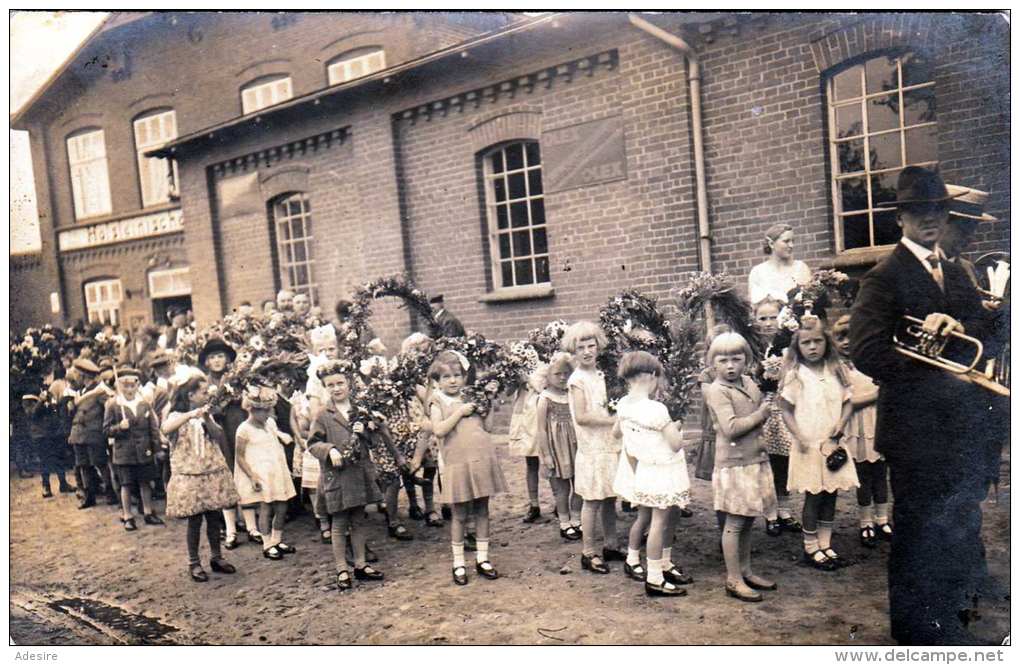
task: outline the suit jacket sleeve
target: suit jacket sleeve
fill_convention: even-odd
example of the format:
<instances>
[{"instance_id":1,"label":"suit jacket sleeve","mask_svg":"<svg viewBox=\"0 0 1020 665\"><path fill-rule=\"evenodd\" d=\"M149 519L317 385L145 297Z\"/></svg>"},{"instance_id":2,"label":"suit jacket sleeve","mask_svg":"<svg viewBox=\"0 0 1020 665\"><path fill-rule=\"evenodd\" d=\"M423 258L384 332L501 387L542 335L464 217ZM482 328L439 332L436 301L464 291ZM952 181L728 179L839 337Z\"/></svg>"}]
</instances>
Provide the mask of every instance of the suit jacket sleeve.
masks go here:
<instances>
[{"instance_id":1,"label":"suit jacket sleeve","mask_svg":"<svg viewBox=\"0 0 1020 665\"><path fill-rule=\"evenodd\" d=\"M912 361L895 351L893 340L896 327L904 313L897 300L895 286L886 279L885 272L873 271L863 277L860 290L852 309L850 326L851 358L860 371L878 381L888 381L902 375Z\"/></svg>"},{"instance_id":2,"label":"suit jacket sleeve","mask_svg":"<svg viewBox=\"0 0 1020 665\"><path fill-rule=\"evenodd\" d=\"M104 411L103 424L102 428L104 436L116 438L127 436L127 432L120 429L119 425L121 420L121 415L116 408L116 404L114 400L110 400L105 403Z\"/></svg>"}]
</instances>

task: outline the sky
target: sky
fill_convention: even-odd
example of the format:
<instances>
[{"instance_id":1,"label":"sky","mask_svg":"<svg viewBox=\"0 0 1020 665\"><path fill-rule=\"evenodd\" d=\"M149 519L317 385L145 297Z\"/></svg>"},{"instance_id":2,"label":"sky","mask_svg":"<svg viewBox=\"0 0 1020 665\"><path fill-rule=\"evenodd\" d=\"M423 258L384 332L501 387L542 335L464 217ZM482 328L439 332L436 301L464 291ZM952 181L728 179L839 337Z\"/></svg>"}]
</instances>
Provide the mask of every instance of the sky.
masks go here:
<instances>
[{"instance_id":1,"label":"sky","mask_svg":"<svg viewBox=\"0 0 1020 665\"><path fill-rule=\"evenodd\" d=\"M10 84L10 109L12 115L24 105L49 77L106 16L103 12L51 11L19 11L11 13L10 26L11 69ZM39 229L28 137L28 133L10 130L10 254L29 253L40 249Z\"/></svg>"}]
</instances>

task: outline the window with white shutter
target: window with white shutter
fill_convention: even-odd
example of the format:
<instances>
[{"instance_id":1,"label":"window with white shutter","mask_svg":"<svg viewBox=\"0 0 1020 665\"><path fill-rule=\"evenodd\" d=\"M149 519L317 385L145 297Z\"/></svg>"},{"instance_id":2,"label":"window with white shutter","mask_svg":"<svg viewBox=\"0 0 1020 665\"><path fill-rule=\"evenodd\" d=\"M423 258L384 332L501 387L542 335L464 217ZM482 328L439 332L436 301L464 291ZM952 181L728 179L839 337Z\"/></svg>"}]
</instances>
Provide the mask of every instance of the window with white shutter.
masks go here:
<instances>
[{"instance_id":1,"label":"window with white shutter","mask_svg":"<svg viewBox=\"0 0 1020 665\"><path fill-rule=\"evenodd\" d=\"M67 147L75 215L77 220L112 213L108 171L103 130L92 130L71 136L67 140Z\"/></svg>"},{"instance_id":2,"label":"window with white shutter","mask_svg":"<svg viewBox=\"0 0 1020 665\"><path fill-rule=\"evenodd\" d=\"M117 326L120 322L120 307L122 299L122 291L120 279L104 279L88 282L84 285L86 309L89 322L107 323Z\"/></svg>"},{"instance_id":3,"label":"window with white shutter","mask_svg":"<svg viewBox=\"0 0 1020 665\"><path fill-rule=\"evenodd\" d=\"M191 294L190 270L188 267L149 271L149 296L154 299L159 298L176 297Z\"/></svg>"},{"instance_id":4,"label":"window with white shutter","mask_svg":"<svg viewBox=\"0 0 1020 665\"><path fill-rule=\"evenodd\" d=\"M169 201L171 192L171 169L176 169L176 164L167 159L145 157L144 153L162 146L177 137L175 110L153 112L134 120L134 132L138 163L143 208Z\"/></svg>"},{"instance_id":5,"label":"window with white shutter","mask_svg":"<svg viewBox=\"0 0 1020 665\"><path fill-rule=\"evenodd\" d=\"M386 66L384 50L380 47L372 46L345 53L327 64L328 85L335 85L362 77L383 70Z\"/></svg>"},{"instance_id":6,"label":"window with white shutter","mask_svg":"<svg viewBox=\"0 0 1020 665\"><path fill-rule=\"evenodd\" d=\"M290 76L283 76L260 79L247 85L241 89L242 105L242 114L248 114L282 102L291 99L293 95Z\"/></svg>"}]
</instances>

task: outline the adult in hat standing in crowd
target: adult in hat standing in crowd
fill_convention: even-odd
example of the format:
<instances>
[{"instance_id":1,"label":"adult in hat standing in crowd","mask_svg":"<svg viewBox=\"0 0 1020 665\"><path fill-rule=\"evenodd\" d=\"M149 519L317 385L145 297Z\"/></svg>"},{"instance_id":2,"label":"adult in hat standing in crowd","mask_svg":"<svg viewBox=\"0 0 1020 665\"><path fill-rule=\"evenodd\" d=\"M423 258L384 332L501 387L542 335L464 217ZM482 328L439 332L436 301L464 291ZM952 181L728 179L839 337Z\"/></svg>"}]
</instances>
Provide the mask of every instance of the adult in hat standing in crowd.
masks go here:
<instances>
[{"instance_id":1,"label":"adult in hat standing in crowd","mask_svg":"<svg viewBox=\"0 0 1020 665\"><path fill-rule=\"evenodd\" d=\"M947 184L947 190L953 198L949 201L949 214L940 234L937 251L940 259L958 264L963 270L976 288L981 288L975 264L963 256L971 244L981 223L997 222L997 218L984 211L989 194L983 191L955 185ZM999 303L995 303L987 308L994 309Z\"/></svg>"},{"instance_id":2,"label":"adult in hat standing in crowd","mask_svg":"<svg viewBox=\"0 0 1020 665\"><path fill-rule=\"evenodd\" d=\"M55 474L58 479L60 493L74 492L74 488L67 482L64 471L62 450L64 443L61 439L61 427L56 405L47 403L47 392L43 391L42 396L30 393L22 396L22 405L27 419L29 436L39 460L43 499L53 497L50 482L50 475Z\"/></svg>"},{"instance_id":3,"label":"adult in hat standing in crowd","mask_svg":"<svg viewBox=\"0 0 1020 665\"><path fill-rule=\"evenodd\" d=\"M103 424L104 434L113 439L112 458L114 470L119 482L122 513L121 522L125 530L132 531L138 529L131 511L131 496L136 487L140 493L144 523L152 525L162 525L163 521L155 514L152 499L152 484L158 477L158 470L155 459L161 440L158 421L152 406L139 395L140 371L128 365L123 365L117 371L117 394L106 401Z\"/></svg>"},{"instance_id":4,"label":"adult in hat standing in crowd","mask_svg":"<svg viewBox=\"0 0 1020 665\"><path fill-rule=\"evenodd\" d=\"M158 340L158 347L165 349L175 349L182 337L184 328L188 325L188 312L185 307L177 305L171 305L168 309L166 314L169 324L164 328L163 333Z\"/></svg>"},{"instance_id":5,"label":"adult in hat standing in crowd","mask_svg":"<svg viewBox=\"0 0 1020 665\"><path fill-rule=\"evenodd\" d=\"M982 389L949 376L946 372L896 353L893 337L907 314L923 320L926 332L944 336L955 330L983 339L990 324L973 285L958 264L940 260L935 250L941 228L948 218L950 196L939 174L919 167L906 167L898 178L896 206L903 237L891 254L865 275L853 309L850 332L853 364L880 384L875 447L888 461L894 498L895 533L888 566L889 597L892 635L900 644L946 645L975 643L975 637L964 627L960 612L970 601L963 596L980 561L980 536L983 475L981 457L973 451L972 410L984 401Z\"/></svg>"},{"instance_id":6,"label":"adult in hat standing in crowd","mask_svg":"<svg viewBox=\"0 0 1020 665\"><path fill-rule=\"evenodd\" d=\"M107 492L107 502L115 506L118 500L114 492L109 468L106 438L103 432L103 419L106 401L113 395L113 391L100 379L101 369L89 359L79 358L71 364L82 379L83 389L74 399L74 412L69 441L74 450L75 464L79 471L84 496L78 508L83 509L95 506L99 483L97 472L101 476Z\"/></svg>"},{"instance_id":7,"label":"adult in hat standing in crowd","mask_svg":"<svg viewBox=\"0 0 1020 665\"><path fill-rule=\"evenodd\" d=\"M431 337L435 338L440 336L449 337L460 337L465 336L465 329L459 320L445 308L443 295L440 294L430 298L429 302L433 307L433 311L436 323L436 330L432 331Z\"/></svg>"}]
</instances>

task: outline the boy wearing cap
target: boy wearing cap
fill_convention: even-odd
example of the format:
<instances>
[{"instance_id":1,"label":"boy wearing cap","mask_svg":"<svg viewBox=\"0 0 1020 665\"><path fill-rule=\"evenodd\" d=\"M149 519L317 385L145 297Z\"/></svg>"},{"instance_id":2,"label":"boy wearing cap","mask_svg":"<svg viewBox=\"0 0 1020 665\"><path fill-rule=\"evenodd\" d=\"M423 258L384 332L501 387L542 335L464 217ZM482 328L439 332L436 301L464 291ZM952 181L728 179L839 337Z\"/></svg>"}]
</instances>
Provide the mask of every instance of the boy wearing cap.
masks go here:
<instances>
[{"instance_id":1,"label":"boy wearing cap","mask_svg":"<svg viewBox=\"0 0 1020 665\"><path fill-rule=\"evenodd\" d=\"M27 418L29 435L40 461L40 472L44 499L53 497L50 482L50 473L56 474L59 484L59 492L66 493L75 491L66 480L61 452L62 443L59 439L60 429L59 415L53 406L46 403L46 391L41 395L27 394L22 397L22 406Z\"/></svg>"},{"instance_id":2,"label":"boy wearing cap","mask_svg":"<svg viewBox=\"0 0 1020 665\"><path fill-rule=\"evenodd\" d=\"M84 388L81 393L74 398L74 412L70 434L68 440L74 450L75 464L80 471L84 494L83 500L79 505L79 509L90 508L96 504L96 496L99 484L98 471L107 490L107 500L110 505L117 505L117 497L113 494L106 442L102 427L106 401L112 396L113 391L99 379L102 370L90 360L83 358L73 361L73 367L82 378Z\"/></svg>"},{"instance_id":3,"label":"boy wearing cap","mask_svg":"<svg viewBox=\"0 0 1020 665\"><path fill-rule=\"evenodd\" d=\"M120 496L122 511L121 522L127 532L138 529L131 512L131 494L134 487L139 488L143 511L143 518L146 524L160 525L164 522L153 512L151 483L158 478L155 456L160 440L159 425L151 405L140 396L138 389L140 374L134 367L124 366L118 370L116 395L106 401L103 424L104 433L113 439L113 465L120 484Z\"/></svg>"}]
</instances>

